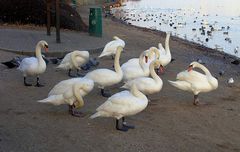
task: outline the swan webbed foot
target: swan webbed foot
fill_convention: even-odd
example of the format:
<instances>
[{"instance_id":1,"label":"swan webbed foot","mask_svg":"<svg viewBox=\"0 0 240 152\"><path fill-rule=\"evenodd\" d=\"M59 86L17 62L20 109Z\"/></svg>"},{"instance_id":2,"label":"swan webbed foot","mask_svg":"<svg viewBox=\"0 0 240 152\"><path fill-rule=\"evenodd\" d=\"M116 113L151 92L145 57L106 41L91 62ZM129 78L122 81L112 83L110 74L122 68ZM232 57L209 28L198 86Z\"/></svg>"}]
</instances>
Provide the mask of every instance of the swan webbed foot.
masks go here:
<instances>
[{"instance_id":1,"label":"swan webbed foot","mask_svg":"<svg viewBox=\"0 0 240 152\"><path fill-rule=\"evenodd\" d=\"M127 132L129 128L128 128L122 124L120 128L119 125L119 121L120 120L116 119L116 129L120 131Z\"/></svg>"},{"instance_id":2,"label":"swan webbed foot","mask_svg":"<svg viewBox=\"0 0 240 152\"><path fill-rule=\"evenodd\" d=\"M25 82L24 81L24 85L27 86L31 86L33 85Z\"/></svg>"},{"instance_id":3,"label":"swan webbed foot","mask_svg":"<svg viewBox=\"0 0 240 152\"><path fill-rule=\"evenodd\" d=\"M86 74L77 73L77 76L80 77L84 77L85 75Z\"/></svg>"},{"instance_id":4,"label":"swan webbed foot","mask_svg":"<svg viewBox=\"0 0 240 152\"><path fill-rule=\"evenodd\" d=\"M77 76L82 77L86 76L84 75L86 74L83 74L79 73L79 70L77 70Z\"/></svg>"},{"instance_id":5,"label":"swan webbed foot","mask_svg":"<svg viewBox=\"0 0 240 152\"><path fill-rule=\"evenodd\" d=\"M126 122L124 117L122 117L122 126L127 128L130 129L135 129L135 126L133 125L128 125L127 122Z\"/></svg>"},{"instance_id":6,"label":"swan webbed foot","mask_svg":"<svg viewBox=\"0 0 240 152\"><path fill-rule=\"evenodd\" d=\"M36 83L35 87L43 87L45 85L40 84L39 81L39 77L37 77L37 85Z\"/></svg>"},{"instance_id":7,"label":"swan webbed foot","mask_svg":"<svg viewBox=\"0 0 240 152\"><path fill-rule=\"evenodd\" d=\"M204 102L197 101L197 102L192 103L196 106L203 106L208 104Z\"/></svg>"},{"instance_id":8,"label":"swan webbed foot","mask_svg":"<svg viewBox=\"0 0 240 152\"><path fill-rule=\"evenodd\" d=\"M202 102L199 101L198 95L194 95L194 101L193 105L197 106L206 105L208 105L206 103Z\"/></svg>"},{"instance_id":9,"label":"swan webbed foot","mask_svg":"<svg viewBox=\"0 0 240 152\"><path fill-rule=\"evenodd\" d=\"M69 114L73 115L71 116L80 117L84 117L85 116L82 112L76 111L75 110L73 105L69 105Z\"/></svg>"},{"instance_id":10,"label":"swan webbed foot","mask_svg":"<svg viewBox=\"0 0 240 152\"><path fill-rule=\"evenodd\" d=\"M72 75L71 73L71 69L69 69L68 72L68 76L71 77L78 77L76 75Z\"/></svg>"},{"instance_id":11,"label":"swan webbed foot","mask_svg":"<svg viewBox=\"0 0 240 152\"><path fill-rule=\"evenodd\" d=\"M107 92L103 89L101 89L101 95L104 97L110 97L112 95L108 92Z\"/></svg>"},{"instance_id":12,"label":"swan webbed foot","mask_svg":"<svg viewBox=\"0 0 240 152\"><path fill-rule=\"evenodd\" d=\"M44 87L44 85L39 83L39 82L34 86L37 87Z\"/></svg>"},{"instance_id":13,"label":"swan webbed foot","mask_svg":"<svg viewBox=\"0 0 240 152\"><path fill-rule=\"evenodd\" d=\"M32 86L32 84L26 82L26 77L24 77L24 85L27 86Z\"/></svg>"},{"instance_id":14,"label":"swan webbed foot","mask_svg":"<svg viewBox=\"0 0 240 152\"><path fill-rule=\"evenodd\" d=\"M133 125L128 125L123 123L123 127L125 127L129 129L135 129L135 126Z\"/></svg>"}]
</instances>

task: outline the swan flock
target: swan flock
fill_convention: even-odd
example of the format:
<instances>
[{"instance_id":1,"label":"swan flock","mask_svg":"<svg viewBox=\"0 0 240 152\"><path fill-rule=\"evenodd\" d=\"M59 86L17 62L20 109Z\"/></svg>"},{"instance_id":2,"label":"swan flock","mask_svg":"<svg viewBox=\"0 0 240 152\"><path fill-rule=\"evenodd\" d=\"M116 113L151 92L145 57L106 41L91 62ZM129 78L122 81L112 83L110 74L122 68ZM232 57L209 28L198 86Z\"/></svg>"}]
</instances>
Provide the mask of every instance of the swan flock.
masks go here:
<instances>
[{"instance_id":1,"label":"swan flock","mask_svg":"<svg viewBox=\"0 0 240 152\"><path fill-rule=\"evenodd\" d=\"M133 58L129 60L121 65L120 62L121 54L125 47L125 42L117 36L114 36L114 40L106 44L105 48L99 57L100 58L104 56L112 56L114 59L114 70L106 68L99 68L89 72L85 76L67 79L56 84L50 91L47 98L37 101L41 103L47 103L55 105L67 104L71 115L79 117L83 114L75 109L81 109L86 103L83 98L93 90L95 85L101 89L101 94L103 97L107 97L106 101L96 109L96 113L89 117L92 119L99 117L111 117L116 119L116 129L122 131L127 131L135 128L135 126L126 124L126 117L134 115L142 111L147 107L149 100L147 95L159 93L163 89L163 81L160 76L163 72L163 68L166 68L171 61L172 58L169 45L170 33L167 32L165 42L165 49L160 42L158 48L153 46L141 53L138 58ZM208 69L200 63L193 61L188 67L188 69L177 74L176 81L167 80L171 85L184 91L192 92L194 95L193 105L201 105L198 97L199 93L212 91L218 88L218 80L214 78ZM44 73L46 69L46 64L43 59L41 53L41 49L45 49L47 52L48 44L44 41L39 41L36 46L36 57L24 58L20 64L18 69L23 73L25 86L29 86L32 85L26 82L26 77L31 76L37 76L37 82L36 86L42 86L39 81L39 75ZM65 55L65 56L61 62L57 67L59 69L68 70L68 75L71 76L71 70L77 70L77 74L81 67L89 61L89 52L75 50ZM127 89L113 94L106 92L106 88L120 83L124 83L121 88ZM198 68L202 70L204 74L193 70L194 68Z\"/></svg>"}]
</instances>

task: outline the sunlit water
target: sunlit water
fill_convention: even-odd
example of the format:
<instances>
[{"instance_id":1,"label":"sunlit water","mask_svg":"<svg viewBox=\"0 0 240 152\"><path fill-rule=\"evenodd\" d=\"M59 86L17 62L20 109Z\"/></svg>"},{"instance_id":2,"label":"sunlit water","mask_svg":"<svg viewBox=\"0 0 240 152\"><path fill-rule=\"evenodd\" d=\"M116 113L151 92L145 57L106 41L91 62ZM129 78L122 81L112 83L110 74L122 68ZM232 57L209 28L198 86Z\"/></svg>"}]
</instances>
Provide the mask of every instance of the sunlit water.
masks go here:
<instances>
[{"instance_id":1,"label":"sunlit water","mask_svg":"<svg viewBox=\"0 0 240 152\"><path fill-rule=\"evenodd\" d=\"M126 2L124 6L120 8L116 8L112 9L112 13L118 18L130 24L142 27L163 31L171 31L172 35L191 41L198 43L202 45L222 51L235 56L240 57L240 0L166 0L142 0L138 1L130 1Z\"/></svg>"}]
</instances>

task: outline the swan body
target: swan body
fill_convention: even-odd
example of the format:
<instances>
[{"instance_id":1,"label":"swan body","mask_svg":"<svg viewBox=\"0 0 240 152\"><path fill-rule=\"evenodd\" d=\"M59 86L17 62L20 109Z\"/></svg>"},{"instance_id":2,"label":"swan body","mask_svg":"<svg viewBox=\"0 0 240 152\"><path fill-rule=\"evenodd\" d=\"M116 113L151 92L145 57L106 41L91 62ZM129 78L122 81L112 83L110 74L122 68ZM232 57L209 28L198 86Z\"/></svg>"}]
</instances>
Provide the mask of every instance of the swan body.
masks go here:
<instances>
[{"instance_id":1,"label":"swan body","mask_svg":"<svg viewBox=\"0 0 240 152\"><path fill-rule=\"evenodd\" d=\"M123 40L116 36L113 37L113 39L115 40L111 41L105 45L104 49L99 57L100 58L104 56L108 56L115 55L116 53L117 47L121 46L123 49L125 46L125 42Z\"/></svg>"},{"instance_id":2,"label":"swan body","mask_svg":"<svg viewBox=\"0 0 240 152\"><path fill-rule=\"evenodd\" d=\"M153 60L153 55L151 54L156 53L158 57L160 57L159 56L158 52L153 52L157 50L155 50L151 48L150 49L145 51L141 53L139 59L137 58L131 59L122 65L121 68L123 72L123 79L125 82L129 80L136 79L134 78L145 76L149 76L150 72L149 67L150 63L157 57L155 57L155 55Z\"/></svg>"},{"instance_id":3,"label":"swan body","mask_svg":"<svg viewBox=\"0 0 240 152\"><path fill-rule=\"evenodd\" d=\"M64 104L73 105L77 108L79 108L83 106L84 104L82 97L86 96L93 88L94 87L94 83L92 80L84 78L71 78L73 79L64 80L60 82L52 88L48 95L48 98L41 100L40 100L37 102L48 103L55 105L59 105Z\"/></svg>"},{"instance_id":4,"label":"swan body","mask_svg":"<svg viewBox=\"0 0 240 152\"><path fill-rule=\"evenodd\" d=\"M104 89L104 87L111 86L120 82L122 81L123 75L122 71L120 67L119 61L121 53L123 49L120 45L118 48L117 46L117 51L116 56L114 61L114 65L115 71L107 69L97 69L86 74L85 78L87 78L91 79L97 84L99 88Z\"/></svg>"},{"instance_id":5,"label":"swan body","mask_svg":"<svg viewBox=\"0 0 240 152\"><path fill-rule=\"evenodd\" d=\"M212 76L208 69L204 66L201 64L197 62L192 62L189 67L189 69L179 73L177 76L177 81L169 81L171 85L172 85L178 88L179 89L186 91L193 92L193 94L197 97L197 95L201 92L209 92L218 88L218 80ZM192 70L192 68L196 68L195 67L199 68L204 71L205 74ZM194 104L197 104L198 101L194 101ZM196 100L198 98L193 98Z\"/></svg>"},{"instance_id":6,"label":"swan body","mask_svg":"<svg viewBox=\"0 0 240 152\"><path fill-rule=\"evenodd\" d=\"M118 124L118 120L125 117L125 116L129 116L134 115L140 112L146 108L148 104L148 100L146 96L138 90L137 91L137 87L134 85L133 85L130 91L123 91L115 94L110 97L107 101L97 108L97 112L90 117L92 119L98 117L113 117L117 119L116 124L116 129L120 130L127 131L127 130L120 129ZM125 124L122 124L123 128ZM124 123L124 118L123 121L122 123Z\"/></svg>"},{"instance_id":7,"label":"swan body","mask_svg":"<svg viewBox=\"0 0 240 152\"><path fill-rule=\"evenodd\" d=\"M162 66L159 60L154 60L150 65L150 72L151 78L149 77L139 77L137 78L126 82L122 88L130 89L133 84L136 85L137 89L142 92L142 93L146 95L153 94L158 92L162 89L163 83L162 79L157 75L154 68L157 67L158 69L161 65Z\"/></svg>"},{"instance_id":8,"label":"swan body","mask_svg":"<svg viewBox=\"0 0 240 152\"><path fill-rule=\"evenodd\" d=\"M27 86L32 85L26 83L26 77L29 76L33 76L37 75L38 76L43 73L45 72L46 68L46 64L42 56L41 52L41 48L44 48L46 52L48 48L48 46L47 42L42 40L37 43L35 53L36 53L36 57L34 57L24 58L21 62L18 68L23 74L24 78L24 84ZM39 78L37 76L37 86L40 86L39 82Z\"/></svg>"},{"instance_id":9,"label":"swan body","mask_svg":"<svg viewBox=\"0 0 240 152\"><path fill-rule=\"evenodd\" d=\"M65 56L58 67L56 67L62 69L67 70L72 69L70 70L76 69L80 70L81 66L88 62L89 58L89 52L87 51L80 51L76 50L74 51L69 53L65 55Z\"/></svg>"}]
</instances>

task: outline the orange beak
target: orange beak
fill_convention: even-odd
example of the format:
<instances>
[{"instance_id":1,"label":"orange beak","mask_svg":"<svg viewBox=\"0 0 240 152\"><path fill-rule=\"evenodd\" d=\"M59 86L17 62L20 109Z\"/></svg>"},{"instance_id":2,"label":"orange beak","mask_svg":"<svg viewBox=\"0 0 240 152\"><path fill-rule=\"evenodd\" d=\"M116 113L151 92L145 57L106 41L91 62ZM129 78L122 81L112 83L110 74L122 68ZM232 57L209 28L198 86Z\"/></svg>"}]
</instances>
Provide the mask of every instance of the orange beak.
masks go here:
<instances>
[{"instance_id":1,"label":"orange beak","mask_svg":"<svg viewBox=\"0 0 240 152\"><path fill-rule=\"evenodd\" d=\"M145 63L149 62L148 61L148 57L146 55L145 57Z\"/></svg>"},{"instance_id":2,"label":"orange beak","mask_svg":"<svg viewBox=\"0 0 240 152\"><path fill-rule=\"evenodd\" d=\"M161 64L159 68L161 70L158 72L163 73L164 73L164 68Z\"/></svg>"},{"instance_id":3,"label":"orange beak","mask_svg":"<svg viewBox=\"0 0 240 152\"><path fill-rule=\"evenodd\" d=\"M45 51L48 52L48 48L45 47Z\"/></svg>"},{"instance_id":4,"label":"orange beak","mask_svg":"<svg viewBox=\"0 0 240 152\"><path fill-rule=\"evenodd\" d=\"M191 64L188 68L188 72L192 71L193 70L193 66Z\"/></svg>"}]
</instances>

